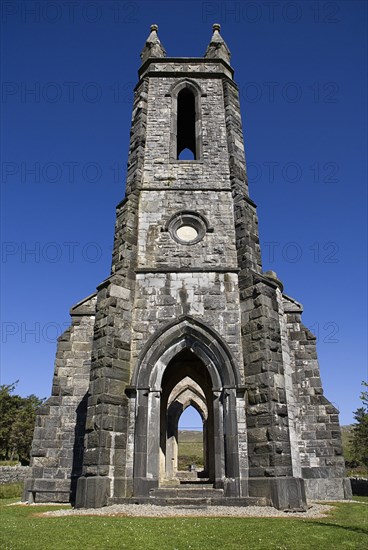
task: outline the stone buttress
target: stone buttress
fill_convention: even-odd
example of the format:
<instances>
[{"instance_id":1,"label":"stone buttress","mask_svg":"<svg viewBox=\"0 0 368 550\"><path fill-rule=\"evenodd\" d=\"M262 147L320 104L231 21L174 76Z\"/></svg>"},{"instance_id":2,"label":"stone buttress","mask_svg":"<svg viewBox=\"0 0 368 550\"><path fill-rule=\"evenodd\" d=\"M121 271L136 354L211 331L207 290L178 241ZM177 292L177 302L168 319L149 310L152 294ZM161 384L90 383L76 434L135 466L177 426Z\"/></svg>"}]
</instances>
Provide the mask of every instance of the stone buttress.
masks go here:
<instances>
[{"instance_id":1,"label":"stone buttress","mask_svg":"<svg viewBox=\"0 0 368 550\"><path fill-rule=\"evenodd\" d=\"M351 492L345 479L337 409L323 396L314 336L301 323L302 306L283 292L283 286L274 272L262 272L256 205L249 199L238 91L230 64L230 53L216 25L204 58L168 58L157 34L157 25L153 25L141 55L142 61L134 98L125 199L118 205L111 275L97 288L97 293L71 309L72 325L59 339L52 397L39 409L32 452L31 475L25 486L25 498L31 501L76 502L77 507L98 507L117 502L181 502L198 494L183 490L177 465L177 436L180 413L192 404L201 415L204 428L204 470L207 486L201 489L201 498L210 503L270 504L281 509L305 509L307 499L347 498Z\"/></svg>"}]
</instances>

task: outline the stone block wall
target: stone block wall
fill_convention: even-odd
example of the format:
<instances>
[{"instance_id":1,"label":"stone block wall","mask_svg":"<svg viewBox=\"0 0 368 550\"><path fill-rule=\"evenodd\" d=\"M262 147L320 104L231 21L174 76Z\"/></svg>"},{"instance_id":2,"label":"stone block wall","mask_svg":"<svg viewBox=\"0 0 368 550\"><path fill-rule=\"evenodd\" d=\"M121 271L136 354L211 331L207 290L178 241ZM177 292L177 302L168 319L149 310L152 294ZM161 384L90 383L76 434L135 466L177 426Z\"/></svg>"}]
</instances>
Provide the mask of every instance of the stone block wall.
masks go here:
<instances>
[{"instance_id":1,"label":"stone block wall","mask_svg":"<svg viewBox=\"0 0 368 550\"><path fill-rule=\"evenodd\" d=\"M224 192L220 195L215 191L185 191L179 190L175 192L159 191L143 191L140 200L141 215L139 224L138 269L143 267L146 271L164 268L172 270L181 269L208 271L212 268L237 269L236 264L237 259L236 254L234 232L234 224L231 192ZM175 242L166 227L171 216L187 210L194 211L204 217L208 222L208 230L202 239L195 244L188 245Z\"/></svg>"},{"instance_id":2,"label":"stone block wall","mask_svg":"<svg viewBox=\"0 0 368 550\"><path fill-rule=\"evenodd\" d=\"M148 80L144 78L138 85L135 91L132 118L126 185L126 198L117 205L113 252L111 272L112 274L124 268L127 276L132 277L132 271L136 263L136 257L138 210L139 195L142 184L144 154L146 139Z\"/></svg>"},{"instance_id":3,"label":"stone block wall","mask_svg":"<svg viewBox=\"0 0 368 550\"><path fill-rule=\"evenodd\" d=\"M292 465L288 415L281 338L277 292L277 285L265 277L255 274L240 278L241 320L246 392L247 396L246 410L248 437L249 476L255 478L264 477L268 478L292 476Z\"/></svg>"},{"instance_id":4,"label":"stone block wall","mask_svg":"<svg viewBox=\"0 0 368 550\"><path fill-rule=\"evenodd\" d=\"M261 255L258 232L258 219L254 202L249 198L245 159L244 144L238 89L235 83L229 79L223 79L223 90L227 138L228 157L234 212L236 235L236 245L238 256L238 263L239 269L250 269L261 274L262 268Z\"/></svg>"},{"instance_id":5,"label":"stone block wall","mask_svg":"<svg viewBox=\"0 0 368 550\"><path fill-rule=\"evenodd\" d=\"M344 480L345 470L338 411L334 405L323 395L322 385L316 347L316 338L301 322L302 306L285 297L285 308L290 350L290 355L293 373L292 375L295 395L298 406L297 419L297 432L301 474L305 481L306 490L308 498L331 499L336 498L341 499L349 497L351 493L349 483Z\"/></svg>"},{"instance_id":6,"label":"stone block wall","mask_svg":"<svg viewBox=\"0 0 368 550\"><path fill-rule=\"evenodd\" d=\"M124 390L130 382L131 373L130 362L132 310L134 297L134 280L125 272L123 277L117 273L113 275L99 287L97 298L91 366L86 428L83 477L79 479L77 503L87 506L90 499L97 498L97 506L106 504L106 498L114 493L114 484L119 485L121 495L130 490L127 485L125 460L121 457L126 453L127 436L128 400Z\"/></svg>"},{"instance_id":7,"label":"stone block wall","mask_svg":"<svg viewBox=\"0 0 368 550\"><path fill-rule=\"evenodd\" d=\"M221 79L195 78L196 86L201 89L198 93L198 101L200 105L200 112L196 114L200 119L201 126L202 156L195 161L179 161L171 157L172 124L169 123L174 115L172 91L172 86L178 83L178 79L165 76L159 78L150 78L148 90L146 141L150 143L150 147L146 148L144 158L144 170L143 185L145 189L164 188L168 191L179 188L193 190L220 189L225 188L230 190L226 127L223 105L223 92ZM182 78L191 81L187 76ZM187 68L184 64L183 69Z\"/></svg>"},{"instance_id":8,"label":"stone block wall","mask_svg":"<svg viewBox=\"0 0 368 550\"><path fill-rule=\"evenodd\" d=\"M136 291L136 297L133 321L132 360L133 369L137 364L139 355L148 339L162 327L172 321L181 317L190 316L197 318L210 326L224 338L235 357L238 365L242 365L243 361L241 354L237 275L229 273L179 273L157 273L151 279L144 274L137 274ZM241 371L240 378L244 377Z\"/></svg>"},{"instance_id":9,"label":"stone block wall","mask_svg":"<svg viewBox=\"0 0 368 550\"><path fill-rule=\"evenodd\" d=\"M118 204L116 211L116 221L111 276L98 287L93 348L91 363L90 396L88 401L83 474L78 482L77 506L101 506L106 504L108 498L115 494L130 496L132 492L132 479L127 477L126 447L127 449L129 405L125 390L131 379L131 329L137 259L139 198L142 185L143 165L146 140L148 80L143 78L135 89L126 184L126 198Z\"/></svg>"},{"instance_id":10,"label":"stone block wall","mask_svg":"<svg viewBox=\"0 0 368 550\"><path fill-rule=\"evenodd\" d=\"M52 391L51 397L38 409L31 455L31 466L29 478L25 483L24 497L30 502L69 502L75 498L76 482L82 471L86 413L91 361L91 356L96 296L91 296L71 309L72 324L60 337L58 342Z\"/></svg>"},{"instance_id":11,"label":"stone block wall","mask_svg":"<svg viewBox=\"0 0 368 550\"><path fill-rule=\"evenodd\" d=\"M14 483L23 482L29 476L30 472L30 466L22 466L0 466L0 484Z\"/></svg>"}]
</instances>

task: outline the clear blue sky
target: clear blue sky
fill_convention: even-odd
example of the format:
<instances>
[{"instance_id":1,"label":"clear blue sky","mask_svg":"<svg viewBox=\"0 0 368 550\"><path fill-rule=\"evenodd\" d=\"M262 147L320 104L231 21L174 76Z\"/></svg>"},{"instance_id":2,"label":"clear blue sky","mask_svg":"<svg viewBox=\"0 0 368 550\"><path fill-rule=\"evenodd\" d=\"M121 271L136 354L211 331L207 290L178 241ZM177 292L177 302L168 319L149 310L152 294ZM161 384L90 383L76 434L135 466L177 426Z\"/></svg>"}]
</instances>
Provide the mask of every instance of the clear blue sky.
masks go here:
<instances>
[{"instance_id":1,"label":"clear blue sky","mask_svg":"<svg viewBox=\"0 0 368 550\"><path fill-rule=\"evenodd\" d=\"M258 205L264 268L276 271L284 283L286 293L305 304L304 323L318 334L319 359L326 396L340 408L342 424L353 422L352 411L359 406L360 381L366 377L366 163L365 104L367 64L367 3L358 1L192 2L156 1L120 2L116 0L67 2L60 0L2 2L2 183L2 384L20 380L17 390L21 394L50 395L57 335L69 324L69 307L95 290L96 285L109 275L116 204L123 198L133 92L141 53L151 23L159 24L159 36L169 56L202 56L210 40L212 23L220 22L223 36L232 52L232 63L240 92L251 197Z\"/></svg>"}]
</instances>

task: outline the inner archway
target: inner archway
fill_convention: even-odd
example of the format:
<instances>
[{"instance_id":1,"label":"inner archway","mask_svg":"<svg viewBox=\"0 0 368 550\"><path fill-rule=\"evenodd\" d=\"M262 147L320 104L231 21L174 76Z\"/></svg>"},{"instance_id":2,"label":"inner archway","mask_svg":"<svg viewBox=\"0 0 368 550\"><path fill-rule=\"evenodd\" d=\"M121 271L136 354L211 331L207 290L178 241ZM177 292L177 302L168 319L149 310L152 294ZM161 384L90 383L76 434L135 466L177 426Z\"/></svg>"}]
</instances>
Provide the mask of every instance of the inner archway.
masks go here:
<instances>
[{"instance_id":1,"label":"inner archway","mask_svg":"<svg viewBox=\"0 0 368 550\"><path fill-rule=\"evenodd\" d=\"M203 420L201 416L194 406L190 404L179 417L178 430L178 472L190 472L193 474L203 471L205 462L204 458L203 425Z\"/></svg>"},{"instance_id":2,"label":"inner archway","mask_svg":"<svg viewBox=\"0 0 368 550\"><path fill-rule=\"evenodd\" d=\"M197 411L200 427L202 426L203 439L201 444L196 446L201 448L201 457L200 461L201 475L208 477L213 481L215 477L213 455L214 445L213 432L212 382L207 368L198 356L189 349L184 349L170 361L164 373L162 380L161 415L161 445L160 478L162 484L169 480L179 479L178 473L185 465L178 462L179 426L179 421L183 411L193 408ZM184 453L188 457L194 458L195 453Z\"/></svg>"}]
</instances>

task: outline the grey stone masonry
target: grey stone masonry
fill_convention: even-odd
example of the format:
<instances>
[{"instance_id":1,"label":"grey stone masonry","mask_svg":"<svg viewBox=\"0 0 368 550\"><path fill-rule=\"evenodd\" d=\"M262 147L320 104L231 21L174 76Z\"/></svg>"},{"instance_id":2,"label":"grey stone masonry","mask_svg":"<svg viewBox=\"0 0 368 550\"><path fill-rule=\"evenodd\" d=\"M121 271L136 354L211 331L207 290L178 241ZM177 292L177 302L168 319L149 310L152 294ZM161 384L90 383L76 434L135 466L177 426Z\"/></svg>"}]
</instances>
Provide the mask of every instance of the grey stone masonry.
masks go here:
<instances>
[{"instance_id":1,"label":"grey stone masonry","mask_svg":"<svg viewBox=\"0 0 368 550\"><path fill-rule=\"evenodd\" d=\"M302 306L284 295L285 313L289 342L293 384L298 407L297 435L301 470L301 474L305 481L306 493L312 498L317 494L320 499L336 498L342 499L351 494L349 481L344 479L345 470L338 413L336 407L329 402L323 394L316 348L316 338L301 322Z\"/></svg>"},{"instance_id":2,"label":"grey stone masonry","mask_svg":"<svg viewBox=\"0 0 368 550\"><path fill-rule=\"evenodd\" d=\"M18 465L20 466L0 466L0 484L23 482L27 478L29 477L29 466L24 466Z\"/></svg>"},{"instance_id":3,"label":"grey stone masonry","mask_svg":"<svg viewBox=\"0 0 368 550\"><path fill-rule=\"evenodd\" d=\"M97 287L97 293L71 309L72 325L59 340L52 395L38 412L32 452L31 473L24 490L27 501L73 501L77 507L97 507L120 502L158 502L170 495L170 502L202 502L196 493L233 504L270 504L281 509L306 510L306 498L347 498L352 493L345 477L337 409L323 396L314 336L301 323L302 306L284 293L282 284L275 273L262 271L256 206L249 196L238 91L230 64L230 52L216 23L204 58L168 58L157 34L157 25L153 25L143 50L133 106L125 197L117 206L111 275ZM194 482L178 470L178 423L181 414L189 405L197 409L203 423L204 470L195 474L206 481L205 490L197 491L186 488L184 482Z\"/></svg>"},{"instance_id":4,"label":"grey stone masonry","mask_svg":"<svg viewBox=\"0 0 368 550\"><path fill-rule=\"evenodd\" d=\"M72 324L60 337L58 342L52 390L52 395L38 410L31 455L31 470L29 479L25 483L24 498L31 502L68 502L75 499L76 483L82 471L87 400L91 363L91 353L96 299L94 294L78 304L71 309Z\"/></svg>"}]
</instances>

